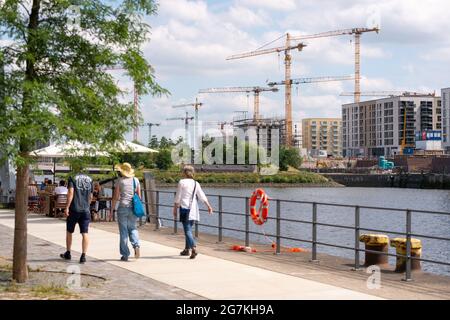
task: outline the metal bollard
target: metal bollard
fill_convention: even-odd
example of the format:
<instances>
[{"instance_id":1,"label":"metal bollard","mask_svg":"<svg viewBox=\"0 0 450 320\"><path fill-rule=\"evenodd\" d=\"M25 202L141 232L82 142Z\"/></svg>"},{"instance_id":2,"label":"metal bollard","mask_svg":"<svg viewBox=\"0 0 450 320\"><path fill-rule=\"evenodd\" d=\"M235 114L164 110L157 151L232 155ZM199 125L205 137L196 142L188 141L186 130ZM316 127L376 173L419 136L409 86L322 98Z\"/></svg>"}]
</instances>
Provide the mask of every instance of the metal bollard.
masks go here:
<instances>
[{"instance_id":1,"label":"metal bollard","mask_svg":"<svg viewBox=\"0 0 450 320\"><path fill-rule=\"evenodd\" d=\"M317 203L313 203L312 214L312 255L311 262L318 262L317 257Z\"/></svg>"}]
</instances>

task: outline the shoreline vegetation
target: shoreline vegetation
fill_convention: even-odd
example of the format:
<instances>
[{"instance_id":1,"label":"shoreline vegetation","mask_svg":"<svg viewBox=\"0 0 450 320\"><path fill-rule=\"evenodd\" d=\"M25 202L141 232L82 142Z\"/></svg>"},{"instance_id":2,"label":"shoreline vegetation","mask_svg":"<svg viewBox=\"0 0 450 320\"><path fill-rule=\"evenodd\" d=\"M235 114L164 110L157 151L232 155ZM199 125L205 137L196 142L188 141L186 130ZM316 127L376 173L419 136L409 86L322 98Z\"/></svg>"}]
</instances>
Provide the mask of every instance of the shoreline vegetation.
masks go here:
<instances>
[{"instance_id":1,"label":"shoreline vegetation","mask_svg":"<svg viewBox=\"0 0 450 320\"><path fill-rule=\"evenodd\" d=\"M343 185L316 173L301 171L287 171L285 172L280 172L274 175L262 175L257 173L241 172L232 172L228 173L218 172L197 172L194 177L198 182L210 187L234 187L238 185L241 187L252 187L256 186L273 187L343 187ZM150 172L155 178L156 185L163 187L168 187L175 186L181 177L180 170L175 169L164 171L156 169L147 169L141 168L136 170L136 177L143 181L144 172ZM94 180L104 180L112 178L112 174L91 174ZM67 179L70 174L58 174L59 177Z\"/></svg>"},{"instance_id":2,"label":"shoreline vegetation","mask_svg":"<svg viewBox=\"0 0 450 320\"><path fill-rule=\"evenodd\" d=\"M234 187L238 185L242 187L264 186L269 187L297 187L301 186L314 187L332 187L343 186L319 174L307 172L283 172L273 175L261 175L257 173L235 173L197 172L194 177L198 182L210 187ZM180 178L180 171L163 171L151 170L150 172L154 175L157 186L175 186Z\"/></svg>"}]
</instances>

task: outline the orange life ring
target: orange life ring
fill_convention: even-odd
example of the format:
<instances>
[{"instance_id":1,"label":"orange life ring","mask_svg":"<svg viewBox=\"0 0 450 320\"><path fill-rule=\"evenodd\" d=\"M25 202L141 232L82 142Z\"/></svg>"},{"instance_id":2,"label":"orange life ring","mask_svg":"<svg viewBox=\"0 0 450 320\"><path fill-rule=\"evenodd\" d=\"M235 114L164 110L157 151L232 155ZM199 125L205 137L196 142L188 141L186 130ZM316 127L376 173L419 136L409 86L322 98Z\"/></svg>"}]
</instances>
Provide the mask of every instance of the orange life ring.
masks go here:
<instances>
[{"instance_id":1,"label":"orange life ring","mask_svg":"<svg viewBox=\"0 0 450 320\"><path fill-rule=\"evenodd\" d=\"M268 197L264 190L262 189L256 189L253 193L250 199L250 214L253 221L256 225L260 225L264 224L267 220L269 209L269 202ZM260 200L260 205L258 209L256 209L257 200Z\"/></svg>"}]
</instances>

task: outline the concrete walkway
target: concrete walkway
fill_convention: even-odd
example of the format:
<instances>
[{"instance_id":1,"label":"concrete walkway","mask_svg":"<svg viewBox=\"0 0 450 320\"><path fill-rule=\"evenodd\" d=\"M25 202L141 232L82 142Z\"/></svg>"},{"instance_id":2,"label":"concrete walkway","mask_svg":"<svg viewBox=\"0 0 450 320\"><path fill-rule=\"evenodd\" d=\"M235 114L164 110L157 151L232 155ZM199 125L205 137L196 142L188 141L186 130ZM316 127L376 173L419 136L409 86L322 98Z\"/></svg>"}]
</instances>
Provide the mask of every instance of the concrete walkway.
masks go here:
<instances>
[{"instance_id":1,"label":"concrete walkway","mask_svg":"<svg viewBox=\"0 0 450 320\"><path fill-rule=\"evenodd\" d=\"M88 256L96 258L144 276L190 292L209 299L340 299L380 299L379 297L292 276L226 260L201 254L194 260L179 256L179 249L147 241L141 241L141 259L128 262L121 262L118 250L119 238L117 234L97 229L90 228L90 245ZM29 215L28 234L61 246L65 246L65 222L61 220L48 218L36 215ZM12 228L14 227L14 219L13 212L5 210L0 210L0 224ZM73 251L79 252L81 248L81 241L79 233L75 233Z\"/></svg>"}]
</instances>

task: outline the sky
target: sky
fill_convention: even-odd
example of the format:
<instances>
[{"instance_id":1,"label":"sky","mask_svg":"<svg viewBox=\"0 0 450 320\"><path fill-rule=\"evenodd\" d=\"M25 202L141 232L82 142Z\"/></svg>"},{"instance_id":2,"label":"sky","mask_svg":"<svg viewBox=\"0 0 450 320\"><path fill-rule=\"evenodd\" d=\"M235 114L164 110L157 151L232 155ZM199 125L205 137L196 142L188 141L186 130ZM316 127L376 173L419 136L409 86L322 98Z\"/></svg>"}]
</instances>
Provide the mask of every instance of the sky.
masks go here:
<instances>
[{"instance_id":1,"label":"sky","mask_svg":"<svg viewBox=\"0 0 450 320\"><path fill-rule=\"evenodd\" d=\"M170 117L183 117L186 110L193 116L193 108L175 109L171 105L192 102L197 98L204 103L199 112L200 120L212 123L219 121L232 121L235 111L247 111L252 114L254 97L243 94L198 94L198 90L213 87L240 86L263 86L269 81L281 81L284 77L283 54L279 55L275 53L237 60L225 60L228 55L254 50L279 38L288 32L295 36L358 27L380 27L380 33L367 33L362 35L361 70L362 78L362 91L384 91L403 90L440 93L441 88L450 87L450 20L447 14L450 10L450 1L443 0L205 0L159 0L157 15L144 18L152 28L150 39L143 47L145 56L154 69L157 82L171 92L169 96L159 97L141 96L140 108L145 122L161 123L160 127L153 127L153 135L180 136L179 132L173 133L184 126L182 120L166 121ZM354 49L351 35L304 41L307 46L302 52L292 51L292 78L324 76L348 76L354 73ZM343 92L354 91L353 81L308 84L292 86L293 122L299 122L302 118L317 117L340 117L342 104L352 102L354 97L339 96ZM260 111L263 116L284 116L284 90L282 86L278 93L261 93ZM132 82L124 76L117 75L119 85L132 93ZM148 141L148 127L140 127L139 140L144 143ZM272 43L264 48L283 45L283 40ZM131 93L123 98L132 101L133 97ZM131 133L125 137L131 140Z\"/></svg>"},{"instance_id":2,"label":"sky","mask_svg":"<svg viewBox=\"0 0 450 320\"><path fill-rule=\"evenodd\" d=\"M284 77L283 55L275 53L243 59L226 61L226 57L233 54L254 50L278 38L287 32L293 35L304 35L350 28L380 26L380 34L370 33L363 34L361 58L362 91L383 91L404 90L440 93L441 88L450 87L450 20L443 13L450 12L450 2L445 0L254 0L160 0L157 15L146 19L152 28L151 39L143 48L146 57L154 68L157 82L170 91L171 96L156 98L148 96L141 97L140 108L145 122L161 122L161 127L153 127L153 134L171 136L174 130L184 127L182 120L166 121L170 117L183 117L186 110L193 114L193 108L175 109L171 105L193 102L198 97L203 104L198 117L203 121L232 121L235 111L248 111L251 115L253 108L253 97L245 94L198 94L199 89L232 86L264 86L267 81L281 81ZM301 52L292 52L292 77L341 76L353 75L354 69L354 49L351 35L305 41L307 47ZM353 92L353 81L298 85L293 87L293 122L299 122L302 118L315 117L340 117L342 104L352 102L353 98L340 96L341 92ZM282 86L278 93L261 93L260 111L263 116L284 116L284 90ZM148 128L141 127L138 140L146 142L148 138ZM282 46L283 42L279 40L265 47ZM131 84L122 78L121 85L131 88Z\"/></svg>"}]
</instances>

